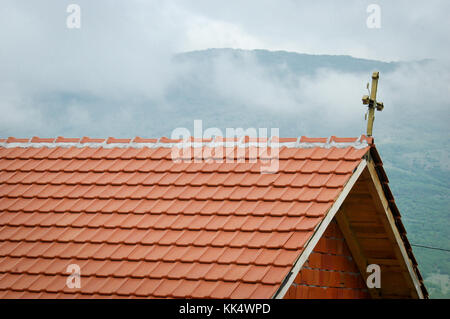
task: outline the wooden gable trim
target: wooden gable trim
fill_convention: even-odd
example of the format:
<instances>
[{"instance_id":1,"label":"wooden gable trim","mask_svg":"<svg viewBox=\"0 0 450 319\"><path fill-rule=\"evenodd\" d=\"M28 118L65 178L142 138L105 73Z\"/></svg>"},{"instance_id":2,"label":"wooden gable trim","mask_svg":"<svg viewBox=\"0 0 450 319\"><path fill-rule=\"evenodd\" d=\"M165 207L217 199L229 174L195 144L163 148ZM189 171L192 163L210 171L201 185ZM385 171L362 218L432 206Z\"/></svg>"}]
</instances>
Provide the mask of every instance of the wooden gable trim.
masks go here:
<instances>
[{"instance_id":1,"label":"wooden gable trim","mask_svg":"<svg viewBox=\"0 0 450 319\"><path fill-rule=\"evenodd\" d=\"M313 236L307 242L303 251L297 259L292 269L286 276L279 288L272 297L275 299L283 299L285 295L303 266L330 223L333 219L356 182L366 167L367 163L366 159L362 159L347 183L330 209L320 224L316 226Z\"/></svg>"},{"instance_id":2,"label":"wooden gable trim","mask_svg":"<svg viewBox=\"0 0 450 319\"><path fill-rule=\"evenodd\" d=\"M406 248L396 225L395 220L387 200L377 173L373 161L369 159L367 166L372 183L367 183L373 199L376 206L383 214L387 218L381 218L386 230L386 231L392 242L396 242L396 247L395 252L398 259L403 261L407 271L405 275L407 282L412 283L416 297L423 299L424 297L421 287L421 284L414 269L412 262L407 253Z\"/></svg>"}]
</instances>

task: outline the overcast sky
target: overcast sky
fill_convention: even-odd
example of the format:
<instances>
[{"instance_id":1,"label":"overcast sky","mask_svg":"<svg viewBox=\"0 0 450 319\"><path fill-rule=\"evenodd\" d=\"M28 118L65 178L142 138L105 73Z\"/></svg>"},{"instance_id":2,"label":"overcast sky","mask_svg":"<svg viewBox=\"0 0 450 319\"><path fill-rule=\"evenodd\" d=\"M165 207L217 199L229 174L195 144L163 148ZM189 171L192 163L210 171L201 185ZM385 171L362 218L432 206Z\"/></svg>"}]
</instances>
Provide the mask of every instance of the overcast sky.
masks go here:
<instances>
[{"instance_id":1,"label":"overcast sky","mask_svg":"<svg viewBox=\"0 0 450 319\"><path fill-rule=\"evenodd\" d=\"M250 49L286 50L314 54L347 54L358 57L388 60L404 60L428 58L444 58L448 56L450 41L448 40L450 3L444 0L418 1L363 1L359 0L337 1L252 0L240 1L192 0L166 1L95 1L87 0L69 1L55 0L51 1L3 0L0 5L2 49L3 55L14 53L14 47L41 50L59 51L67 44L92 46L107 45L112 49L137 41L142 46L159 50L182 51L218 47L228 47ZM82 16L81 30L70 32L66 29L66 7L72 3L80 5ZM366 21L370 14L366 11L370 4L378 4L380 8L381 28L367 28ZM80 33L85 41L80 41Z\"/></svg>"},{"instance_id":2,"label":"overcast sky","mask_svg":"<svg viewBox=\"0 0 450 319\"><path fill-rule=\"evenodd\" d=\"M0 111L3 115L0 119L0 135L11 134L18 135L67 134L58 127L59 123L42 110L50 105L53 94L70 92L96 98L100 102L87 104L81 100L52 109L55 113L64 112L67 120L80 129L69 132L79 134L90 128L88 124L99 123L86 105L91 108L106 102L116 105L114 121L122 121L125 126L133 122L132 114L126 109L136 99L162 100L168 86L184 71L173 67L171 58L174 53L211 48L229 48L283 50L314 54L350 55L356 57L389 61L408 61L432 58L448 66L450 21L450 1L305 1L283 0L220 1L216 0L145 1L55 0L51 1L1 0L0 8ZM302 80L303 86L293 93L272 80L261 77L261 71L256 67L234 72L230 66L230 73L235 77L217 81L229 96L242 96L242 101L250 103L259 99L258 88L264 88L267 97L263 104L274 105L286 100L286 105L298 103L289 97L305 92L309 102L319 107L322 98L324 104L330 105L329 100L348 108L350 98L358 104L362 90L353 88L359 83L365 84L366 77L342 75L318 76L309 82ZM435 67L431 69L402 73L389 78L396 83L419 98L437 98L437 103L448 101L450 89L448 67ZM81 9L81 29L67 29L67 6L72 3L78 4ZM366 23L370 14L367 10L370 4L378 4L380 9L380 28L368 28ZM253 90L239 88L231 82L238 80L237 73L255 81L266 81ZM418 93L423 78L427 78L428 91ZM328 92L338 80L342 88ZM393 97L386 96L387 100L403 100L402 96ZM111 126L104 125L104 131L107 135ZM231 84L227 91L224 82ZM437 74L427 75L431 71Z\"/></svg>"}]
</instances>

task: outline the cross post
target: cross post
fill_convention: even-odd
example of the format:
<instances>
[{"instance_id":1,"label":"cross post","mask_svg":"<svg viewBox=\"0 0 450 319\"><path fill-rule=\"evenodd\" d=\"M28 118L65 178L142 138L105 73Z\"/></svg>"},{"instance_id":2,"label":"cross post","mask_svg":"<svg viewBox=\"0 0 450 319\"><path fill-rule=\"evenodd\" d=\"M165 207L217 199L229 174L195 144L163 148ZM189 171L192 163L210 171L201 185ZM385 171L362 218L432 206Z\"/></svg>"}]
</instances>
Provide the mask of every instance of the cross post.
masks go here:
<instances>
[{"instance_id":1,"label":"cross post","mask_svg":"<svg viewBox=\"0 0 450 319\"><path fill-rule=\"evenodd\" d=\"M374 115L375 111L375 107L379 112L383 110L384 106L382 102L377 102L376 99L377 89L379 76L379 72L373 72L372 77L372 84L370 92L370 98L368 95L364 95L362 99L362 101L364 105L368 105L368 113L367 132L367 136L372 136L373 124L375 116Z\"/></svg>"}]
</instances>

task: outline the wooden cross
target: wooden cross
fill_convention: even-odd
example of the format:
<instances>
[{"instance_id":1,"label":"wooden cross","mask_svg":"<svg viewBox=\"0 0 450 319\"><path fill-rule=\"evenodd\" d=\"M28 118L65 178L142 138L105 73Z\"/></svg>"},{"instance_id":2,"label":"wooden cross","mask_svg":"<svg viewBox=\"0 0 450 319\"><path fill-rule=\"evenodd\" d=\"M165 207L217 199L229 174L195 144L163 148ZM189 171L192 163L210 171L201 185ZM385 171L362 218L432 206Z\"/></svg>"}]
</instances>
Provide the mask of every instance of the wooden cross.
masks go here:
<instances>
[{"instance_id":1,"label":"wooden cross","mask_svg":"<svg viewBox=\"0 0 450 319\"><path fill-rule=\"evenodd\" d=\"M368 105L368 115L367 132L367 136L372 136L372 132L374 119L375 118L374 114L375 108L379 111L383 110L384 106L382 102L377 102L376 99L377 89L379 76L379 72L373 72L372 77L372 86L370 92L370 98L368 95L364 95L362 99L364 105Z\"/></svg>"}]
</instances>

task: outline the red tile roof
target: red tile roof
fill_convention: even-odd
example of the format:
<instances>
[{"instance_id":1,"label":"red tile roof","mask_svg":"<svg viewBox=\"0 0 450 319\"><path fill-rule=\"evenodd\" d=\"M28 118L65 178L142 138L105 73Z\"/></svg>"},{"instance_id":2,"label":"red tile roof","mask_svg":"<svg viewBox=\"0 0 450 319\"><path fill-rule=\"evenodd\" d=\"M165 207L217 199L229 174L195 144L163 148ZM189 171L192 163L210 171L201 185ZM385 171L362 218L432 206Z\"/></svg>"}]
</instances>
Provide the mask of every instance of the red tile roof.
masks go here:
<instances>
[{"instance_id":1,"label":"red tile roof","mask_svg":"<svg viewBox=\"0 0 450 319\"><path fill-rule=\"evenodd\" d=\"M246 138L228 143L222 159L238 158L239 147L246 147L241 162L195 162L173 162L169 148L179 141L167 139L93 139L86 137L79 139L58 138L54 139L19 139L11 138L0 140L0 298L119 297L268 298L272 297L357 166L370 148L373 139L364 137L346 139L333 137L324 139L300 138L271 140L279 143L279 170L273 174L260 174L261 160L250 162L250 148L260 146L268 141L256 141ZM75 263L81 268L81 289L66 287L67 266ZM224 142L220 137L212 141L191 141L204 150L211 147L218 154L216 142Z\"/></svg>"}]
</instances>

